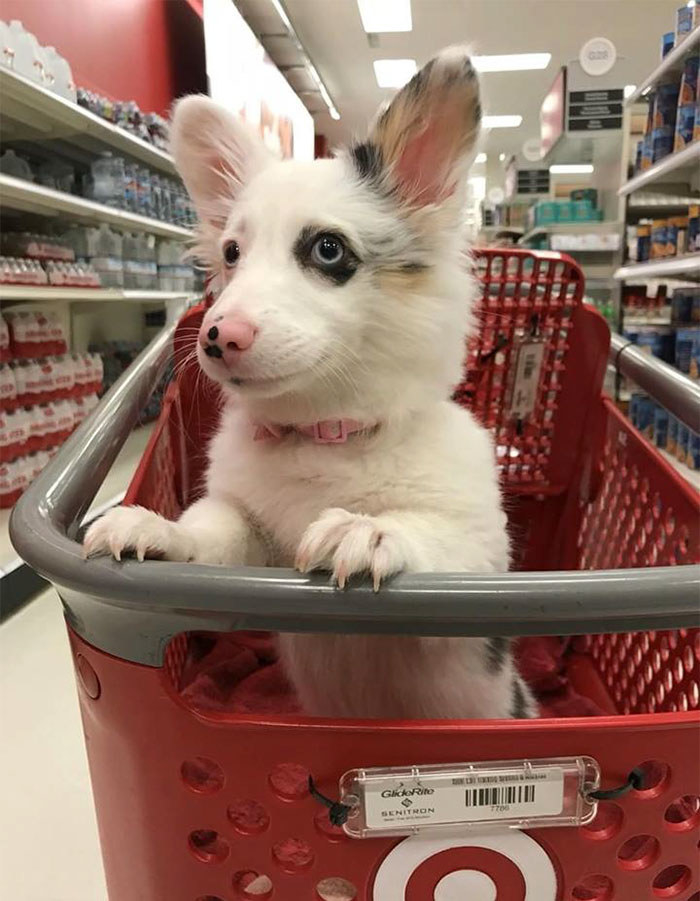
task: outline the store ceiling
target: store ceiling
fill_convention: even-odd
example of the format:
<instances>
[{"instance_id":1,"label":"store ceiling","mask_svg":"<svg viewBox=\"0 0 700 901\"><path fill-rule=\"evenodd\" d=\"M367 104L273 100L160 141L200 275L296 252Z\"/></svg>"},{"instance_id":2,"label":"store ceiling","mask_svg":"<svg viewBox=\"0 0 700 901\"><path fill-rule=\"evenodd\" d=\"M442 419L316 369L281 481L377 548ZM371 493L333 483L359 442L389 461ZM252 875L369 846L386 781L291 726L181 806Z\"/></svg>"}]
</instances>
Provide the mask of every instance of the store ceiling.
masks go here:
<instances>
[{"instance_id":1,"label":"store ceiling","mask_svg":"<svg viewBox=\"0 0 700 901\"><path fill-rule=\"evenodd\" d=\"M547 51L553 55L547 70L488 74L482 77L485 110L493 114L521 114L524 121L519 128L494 130L483 137L483 149L492 154L518 152L526 139L539 136L539 107L560 66L576 58L583 43L591 37L605 36L616 44L618 58L605 86L622 86L640 82L659 58L662 33L674 29L675 13L682 0L412 0L413 26L412 32L377 35L377 47L371 47L361 24L356 0L285 0L285 5L297 33L326 84L342 117L337 123L330 118L319 95L312 93L316 85L304 70L292 69L285 73L310 110L317 111L316 126L335 145L364 133L367 123L383 100L394 92L377 88L372 63L374 59L414 57L421 64L443 46L463 42L471 45L475 53L486 54ZM285 31L271 0L237 0L237 5L279 66L295 66L301 58L287 37L268 37Z\"/></svg>"}]
</instances>

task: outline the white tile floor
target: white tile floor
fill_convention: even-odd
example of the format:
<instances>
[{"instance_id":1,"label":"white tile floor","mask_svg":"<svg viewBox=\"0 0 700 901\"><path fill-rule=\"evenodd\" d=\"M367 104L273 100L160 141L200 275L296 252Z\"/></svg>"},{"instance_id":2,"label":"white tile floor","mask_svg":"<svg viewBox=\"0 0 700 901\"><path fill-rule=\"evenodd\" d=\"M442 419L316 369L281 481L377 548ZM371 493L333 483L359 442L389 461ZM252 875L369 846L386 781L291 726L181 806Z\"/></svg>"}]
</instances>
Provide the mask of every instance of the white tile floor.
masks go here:
<instances>
[{"instance_id":1,"label":"white tile floor","mask_svg":"<svg viewBox=\"0 0 700 901\"><path fill-rule=\"evenodd\" d=\"M15 901L106 901L107 896L100 854L72 664L59 598L51 589L27 605L0 627L0 768L4 776L0 806L0 898Z\"/></svg>"},{"instance_id":2,"label":"white tile floor","mask_svg":"<svg viewBox=\"0 0 700 901\"><path fill-rule=\"evenodd\" d=\"M108 901L102 865L71 657L60 602L53 588L37 597L0 627L0 772L4 776L0 796L0 898L15 901ZM97 507L124 491L144 450L152 429L150 425L131 434L91 506ZM0 518L0 565L15 556L7 535L8 512Z\"/></svg>"}]
</instances>

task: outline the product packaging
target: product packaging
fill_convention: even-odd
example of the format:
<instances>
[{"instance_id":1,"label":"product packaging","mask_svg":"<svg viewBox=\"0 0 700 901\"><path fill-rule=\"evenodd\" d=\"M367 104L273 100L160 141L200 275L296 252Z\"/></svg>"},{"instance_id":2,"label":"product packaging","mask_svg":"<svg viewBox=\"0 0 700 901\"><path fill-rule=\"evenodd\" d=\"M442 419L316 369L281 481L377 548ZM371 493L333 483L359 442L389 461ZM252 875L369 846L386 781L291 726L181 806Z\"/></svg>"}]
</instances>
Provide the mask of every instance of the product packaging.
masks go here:
<instances>
[{"instance_id":1,"label":"product packaging","mask_svg":"<svg viewBox=\"0 0 700 901\"><path fill-rule=\"evenodd\" d=\"M665 448L668 440L668 433L669 415L667 410L660 406L656 406L654 413L654 420L653 424L654 440L657 447L661 448Z\"/></svg>"},{"instance_id":2,"label":"product packaging","mask_svg":"<svg viewBox=\"0 0 700 901\"><path fill-rule=\"evenodd\" d=\"M686 462L689 467L694 470L700 469L700 434L691 431L689 434L689 438L688 451L686 457Z\"/></svg>"},{"instance_id":3,"label":"product packaging","mask_svg":"<svg viewBox=\"0 0 700 901\"><path fill-rule=\"evenodd\" d=\"M658 85L654 101L652 124L652 163L656 163L671 153L673 149L675 134L676 117L680 87L679 83L675 80Z\"/></svg>"},{"instance_id":4,"label":"product packaging","mask_svg":"<svg viewBox=\"0 0 700 901\"><path fill-rule=\"evenodd\" d=\"M698 72L700 56L695 55L688 58L685 62L683 74L680 87L676 120L676 128L673 151L677 152L682 150L693 142L693 137L697 102Z\"/></svg>"},{"instance_id":5,"label":"product packaging","mask_svg":"<svg viewBox=\"0 0 700 901\"><path fill-rule=\"evenodd\" d=\"M697 381L700 377L700 327L695 327L677 329L676 333L675 354L675 364L677 369Z\"/></svg>"},{"instance_id":6,"label":"product packaging","mask_svg":"<svg viewBox=\"0 0 700 901\"><path fill-rule=\"evenodd\" d=\"M675 456L677 444L679 422L674 416L669 415L667 430L667 435L666 450L671 454Z\"/></svg>"}]
</instances>

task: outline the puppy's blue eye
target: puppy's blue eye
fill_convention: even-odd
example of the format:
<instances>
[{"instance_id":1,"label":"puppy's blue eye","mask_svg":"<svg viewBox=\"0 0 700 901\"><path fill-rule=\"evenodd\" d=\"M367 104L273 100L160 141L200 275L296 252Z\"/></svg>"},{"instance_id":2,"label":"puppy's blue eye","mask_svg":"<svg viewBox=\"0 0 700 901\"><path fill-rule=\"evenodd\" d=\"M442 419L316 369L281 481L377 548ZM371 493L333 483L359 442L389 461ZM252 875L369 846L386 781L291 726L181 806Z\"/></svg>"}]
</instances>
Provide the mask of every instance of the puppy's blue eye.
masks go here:
<instances>
[{"instance_id":1,"label":"puppy's blue eye","mask_svg":"<svg viewBox=\"0 0 700 901\"><path fill-rule=\"evenodd\" d=\"M313 262L320 266L327 267L336 265L341 262L345 254L345 246L339 238L330 234L324 234L319 237L312 246L311 255Z\"/></svg>"},{"instance_id":2,"label":"puppy's blue eye","mask_svg":"<svg viewBox=\"0 0 700 901\"><path fill-rule=\"evenodd\" d=\"M237 262L240 256L240 249L238 243L235 241L230 241L225 245L223 250L225 262L228 267L233 267Z\"/></svg>"}]
</instances>

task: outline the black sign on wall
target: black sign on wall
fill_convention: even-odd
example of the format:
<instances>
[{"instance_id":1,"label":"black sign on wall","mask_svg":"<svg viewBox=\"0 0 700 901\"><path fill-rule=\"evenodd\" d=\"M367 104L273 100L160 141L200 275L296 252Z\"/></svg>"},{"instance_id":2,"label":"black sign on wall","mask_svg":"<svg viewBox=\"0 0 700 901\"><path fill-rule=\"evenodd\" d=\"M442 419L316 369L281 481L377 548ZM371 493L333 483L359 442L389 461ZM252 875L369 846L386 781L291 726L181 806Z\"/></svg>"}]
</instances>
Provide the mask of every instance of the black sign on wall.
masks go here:
<instances>
[{"instance_id":1,"label":"black sign on wall","mask_svg":"<svg viewBox=\"0 0 700 901\"><path fill-rule=\"evenodd\" d=\"M623 89L618 89L573 91L568 94L567 126L569 131L598 131L606 129L620 129L622 125L623 103Z\"/></svg>"},{"instance_id":2,"label":"black sign on wall","mask_svg":"<svg viewBox=\"0 0 700 901\"><path fill-rule=\"evenodd\" d=\"M517 169L517 175L516 194L545 194L549 193L550 187L550 177L548 169Z\"/></svg>"}]
</instances>

